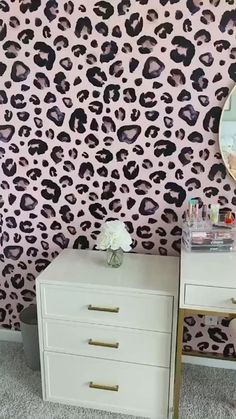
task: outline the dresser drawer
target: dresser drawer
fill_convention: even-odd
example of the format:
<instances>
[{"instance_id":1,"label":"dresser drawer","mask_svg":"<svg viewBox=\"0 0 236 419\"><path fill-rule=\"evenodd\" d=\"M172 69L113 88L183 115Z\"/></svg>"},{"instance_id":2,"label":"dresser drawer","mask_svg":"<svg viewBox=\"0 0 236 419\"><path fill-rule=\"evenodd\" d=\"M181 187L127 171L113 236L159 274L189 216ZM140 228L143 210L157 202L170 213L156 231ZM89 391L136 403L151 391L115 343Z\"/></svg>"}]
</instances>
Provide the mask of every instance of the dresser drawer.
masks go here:
<instances>
[{"instance_id":1,"label":"dresser drawer","mask_svg":"<svg viewBox=\"0 0 236 419\"><path fill-rule=\"evenodd\" d=\"M186 284L185 287L185 304L188 305L198 306L202 306L210 308L223 308L227 310L232 311L236 310L236 304L232 302L234 298L236 303L236 289L228 288L202 286Z\"/></svg>"},{"instance_id":2,"label":"dresser drawer","mask_svg":"<svg viewBox=\"0 0 236 419\"><path fill-rule=\"evenodd\" d=\"M138 415L151 417L157 419L166 419L168 406L169 370L162 368L97 359L93 358L49 352L44 353L46 377L46 398L51 401L58 402L63 402L77 405Z\"/></svg>"},{"instance_id":3,"label":"dresser drawer","mask_svg":"<svg viewBox=\"0 0 236 419\"><path fill-rule=\"evenodd\" d=\"M172 324L172 305L173 297L140 293L118 293L103 292L99 289L91 291L87 289L76 287L53 286L45 284L41 286L42 297L41 295L43 316L46 317L68 320L75 320L85 322L112 325L117 326L159 331L164 332L171 332Z\"/></svg>"},{"instance_id":4,"label":"dresser drawer","mask_svg":"<svg viewBox=\"0 0 236 419\"><path fill-rule=\"evenodd\" d=\"M142 331L134 329L96 325L86 323L70 322L64 322L56 320L45 320L44 327L44 349L51 351L56 351L73 354L96 357L114 360L160 366L169 368L170 358L171 334L159 332L146 331Z\"/></svg>"}]
</instances>

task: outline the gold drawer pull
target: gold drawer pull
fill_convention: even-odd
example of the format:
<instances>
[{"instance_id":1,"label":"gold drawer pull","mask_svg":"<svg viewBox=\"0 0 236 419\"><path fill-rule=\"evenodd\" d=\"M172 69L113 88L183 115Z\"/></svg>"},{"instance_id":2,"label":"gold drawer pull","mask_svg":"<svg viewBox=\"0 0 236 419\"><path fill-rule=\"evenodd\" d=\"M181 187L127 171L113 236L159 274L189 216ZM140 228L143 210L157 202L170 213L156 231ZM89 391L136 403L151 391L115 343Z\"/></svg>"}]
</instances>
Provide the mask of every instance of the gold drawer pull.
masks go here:
<instances>
[{"instance_id":1,"label":"gold drawer pull","mask_svg":"<svg viewBox=\"0 0 236 419\"><path fill-rule=\"evenodd\" d=\"M111 348L119 348L119 343L109 343L98 341L92 340L94 339L89 339L88 342L89 345L99 346Z\"/></svg>"},{"instance_id":2,"label":"gold drawer pull","mask_svg":"<svg viewBox=\"0 0 236 419\"><path fill-rule=\"evenodd\" d=\"M236 298L231 298L231 302L234 304L236 304Z\"/></svg>"},{"instance_id":3,"label":"gold drawer pull","mask_svg":"<svg viewBox=\"0 0 236 419\"><path fill-rule=\"evenodd\" d=\"M118 392L119 388L119 385L110 386L106 385L98 384L91 382L90 381L89 386L90 388L97 389L105 390L110 391L114 391Z\"/></svg>"},{"instance_id":4,"label":"gold drawer pull","mask_svg":"<svg viewBox=\"0 0 236 419\"><path fill-rule=\"evenodd\" d=\"M119 307L104 307L94 306L90 304L89 306L88 304L88 310L97 311L109 312L114 313L119 313Z\"/></svg>"}]
</instances>

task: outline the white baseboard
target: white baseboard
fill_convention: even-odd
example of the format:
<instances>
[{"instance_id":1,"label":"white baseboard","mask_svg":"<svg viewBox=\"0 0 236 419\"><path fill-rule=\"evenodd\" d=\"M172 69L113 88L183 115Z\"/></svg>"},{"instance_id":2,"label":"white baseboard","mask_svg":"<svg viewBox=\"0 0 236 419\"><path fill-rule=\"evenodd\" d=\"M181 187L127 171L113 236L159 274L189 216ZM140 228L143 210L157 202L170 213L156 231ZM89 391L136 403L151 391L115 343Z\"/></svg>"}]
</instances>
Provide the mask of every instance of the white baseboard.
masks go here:
<instances>
[{"instance_id":1,"label":"white baseboard","mask_svg":"<svg viewBox=\"0 0 236 419\"><path fill-rule=\"evenodd\" d=\"M16 331L7 329L0 328L0 341L5 341L18 342L22 342L22 338L21 333L20 331Z\"/></svg>"},{"instance_id":2,"label":"white baseboard","mask_svg":"<svg viewBox=\"0 0 236 419\"><path fill-rule=\"evenodd\" d=\"M183 363L197 365L211 367L227 369L236 370L236 361L232 360L232 361L225 359L225 360L214 358L198 356L184 355L182 357L182 361Z\"/></svg>"}]
</instances>

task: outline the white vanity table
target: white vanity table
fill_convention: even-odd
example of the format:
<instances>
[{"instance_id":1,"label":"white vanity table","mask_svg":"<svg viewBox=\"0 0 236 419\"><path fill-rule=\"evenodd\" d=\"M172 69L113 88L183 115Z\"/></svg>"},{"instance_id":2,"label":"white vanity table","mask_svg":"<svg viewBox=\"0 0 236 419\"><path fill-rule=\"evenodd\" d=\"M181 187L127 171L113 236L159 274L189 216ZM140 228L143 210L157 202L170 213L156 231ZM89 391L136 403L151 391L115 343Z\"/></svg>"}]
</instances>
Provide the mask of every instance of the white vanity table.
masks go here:
<instances>
[{"instance_id":1,"label":"white vanity table","mask_svg":"<svg viewBox=\"0 0 236 419\"><path fill-rule=\"evenodd\" d=\"M124 264L118 268L111 268L106 265L104 252L66 249L38 277L36 283L42 381L43 398L48 401L59 402L98 409L159 419L172 419L173 413L175 360L179 278L179 258L175 257L134 254L128 253L124 255Z\"/></svg>"},{"instance_id":2,"label":"white vanity table","mask_svg":"<svg viewBox=\"0 0 236 419\"><path fill-rule=\"evenodd\" d=\"M178 412L179 398L181 379L181 367L182 345L183 327L184 317L189 315L204 314L229 317L236 317L236 252L214 253L204 253L188 252L182 248L181 256L180 275L180 297L178 321L178 339L176 361L176 375L175 398L175 413L174 418L178 419Z\"/></svg>"}]
</instances>

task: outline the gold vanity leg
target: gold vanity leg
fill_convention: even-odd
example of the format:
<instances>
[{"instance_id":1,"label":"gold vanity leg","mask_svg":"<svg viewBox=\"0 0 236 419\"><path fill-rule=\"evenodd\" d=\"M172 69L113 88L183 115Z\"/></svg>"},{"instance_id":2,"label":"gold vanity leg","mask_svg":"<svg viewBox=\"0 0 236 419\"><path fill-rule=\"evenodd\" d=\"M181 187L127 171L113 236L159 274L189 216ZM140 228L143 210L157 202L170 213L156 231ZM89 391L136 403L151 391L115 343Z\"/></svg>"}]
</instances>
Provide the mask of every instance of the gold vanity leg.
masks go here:
<instances>
[{"instance_id":1,"label":"gold vanity leg","mask_svg":"<svg viewBox=\"0 0 236 419\"><path fill-rule=\"evenodd\" d=\"M179 417L179 411L180 395L182 379L182 356L183 334L183 328L184 318L186 314L186 310L183 309L179 309L178 316L177 340L176 356L175 371L175 375L174 396L174 414L173 419L178 419Z\"/></svg>"}]
</instances>

